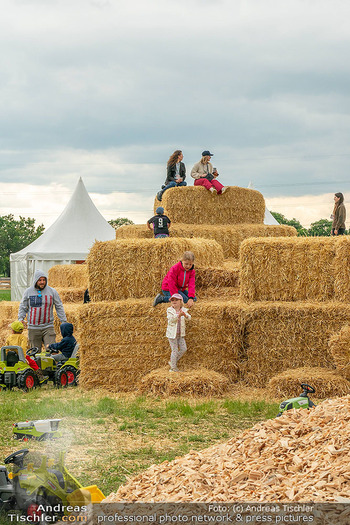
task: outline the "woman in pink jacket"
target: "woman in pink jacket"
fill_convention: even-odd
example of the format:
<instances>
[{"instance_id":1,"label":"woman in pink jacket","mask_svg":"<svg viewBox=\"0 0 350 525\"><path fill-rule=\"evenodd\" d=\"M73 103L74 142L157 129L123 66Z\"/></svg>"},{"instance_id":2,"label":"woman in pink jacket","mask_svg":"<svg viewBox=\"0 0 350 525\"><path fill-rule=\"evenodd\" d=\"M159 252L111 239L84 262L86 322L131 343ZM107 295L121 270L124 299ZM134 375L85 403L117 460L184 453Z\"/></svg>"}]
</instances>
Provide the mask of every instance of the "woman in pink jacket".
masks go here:
<instances>
[{"instance_id":1,"label":"woman in pink jacket","mask_svg":"<svg viewBox=\"0 0 350 525\"><path fill-rule=\"evenodd\" d=\"M196 300L195 293L195 281L194 258L194 254L190 251L186 251L183 256L181 261L171 267L162 282L162 292L157 295L153 303L153 307L160 303L168 303L173 294L178 293L182 296L184 303L191 307Z\"/></svg>"}]
</instances>

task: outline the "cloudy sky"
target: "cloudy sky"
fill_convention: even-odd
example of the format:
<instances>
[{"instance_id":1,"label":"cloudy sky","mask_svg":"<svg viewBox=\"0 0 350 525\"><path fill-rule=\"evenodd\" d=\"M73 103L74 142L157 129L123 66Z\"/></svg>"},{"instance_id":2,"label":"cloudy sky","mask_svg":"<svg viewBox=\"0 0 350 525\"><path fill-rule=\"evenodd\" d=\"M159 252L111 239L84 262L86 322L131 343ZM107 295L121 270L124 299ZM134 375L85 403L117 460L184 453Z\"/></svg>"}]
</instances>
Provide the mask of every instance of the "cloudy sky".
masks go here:
<instances>
[{"instance_id":1,"label":"cloudy sky","mask_svg":"<svg viewBox=\"0 0 350 525\"><path fill-rule=\"evenodd\" d=\"M214 152L214 162L225 185L247 186L250 181L263 193L270 208L300 220L305 225L331 214L333 192L343 191L347 202L350 198L349 160L350 110L350 3L337 0L2 0L0 27L1 54L0 59L0 177L2 194L0 213L31 216L49 226L63 209L80 176L98 208L107 219L126 216L139 223L151 216L154 195L164 180L167 159L175 149L182 149L188 173L205 148Z\"/></svg>"}]
</instances>

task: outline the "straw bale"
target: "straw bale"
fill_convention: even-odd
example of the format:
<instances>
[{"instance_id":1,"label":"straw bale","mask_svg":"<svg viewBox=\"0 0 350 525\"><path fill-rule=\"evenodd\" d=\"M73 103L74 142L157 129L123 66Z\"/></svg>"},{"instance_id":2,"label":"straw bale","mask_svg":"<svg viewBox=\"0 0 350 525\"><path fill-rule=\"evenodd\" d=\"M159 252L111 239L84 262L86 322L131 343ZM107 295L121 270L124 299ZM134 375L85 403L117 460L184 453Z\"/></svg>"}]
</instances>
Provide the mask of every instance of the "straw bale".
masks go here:
<instances>
[{"instance_id":1,"label":"straw bale","mask_svg":"<svg viewBox=\"0 0 350 525\"><path fill-rule=\"evenodd\" d=\"M341 236L337 238L336 247L336 254L334 262L334 268L335 280L334 284L335 292L335 296L337 300L346 302L350 302L350 238L347 236Z\"/></svg>"},{"instance_id":2,"label":"straw bale","mask_svg":"<svg viewBox=\"0 0 350 525\"><path fill-rule=\"evenodd\" d=\"M230 384L229 379L225 376L216 372L202 368L198 370L189 370L185 372L177 373L173 373L169 372L169 368L163 368L152 371L143 378L139 384L139 389L142 393L146 393L168 397L176 395L205 396L222 396L227 390Z\"/></svg>"},{"instance_id":3,"label":"straw bale","mask_svg":"<svg viewBox=\"0 0 350 525\"><path fill-rule=\"evenodd\" d=\"M0 301L0 328L4 328L8 326L8 324L16 320L17 320L18 316L19 302L11 301Z\"/></svg>"},{"instance_id":4,"label":"straw bale","mask_svg":"<svg viewBox=\"0 0 350 525\"><path fill-rule=\"evenodd\" d=\"M81 339L80 335L83 328L80 323L80 309L86 306L83 304L76 304L64 304L64 308L68 322L72 323L74 327L74 336L79 344L81 344ZM54 310L54 327L56 334L57 340L61 340L60 325L61 323L57 316L57 314Z\"/></svg>"},{"instance_id":5,"label":"straw bale","mask_svg":"<svg viewBox=\"0 0 350 525\"><path fill-rule=\"evenodd\" d=\"M166 315L167 304L162 304L155 308L150 305L149 299L129 299L113 303L91 303L80 307L81 345L81 385L89 389L99 387L112 391L132 391L143 377L155 369L165 366L168 362L170 355L170 345L165 335L167 322ZM186 339L188 350L179 363L179 368L185 371L202 367L223 374L234 382L238 376L238 356L241 348L240 303L226 301L202 301L191 309L192 320L187 324Z\"/></svg>"},{"instance_id":6,"label":"straw bale","mask_svg":"<svg viewBox=\"0 0 350 525\"><path fill-rule=\"evenodd\" d=\"M320 399L330 397L342 396L350 393L350 382L336 374L335 371L322 368L303 367L295 369L289 369L271 378L268 384L268 393L275 398L288 398L297 397L302 391L300 384L306 383L315 388L316 392L311 397L315 396Z\"/></svg>"},{"instance_id":7,"label":"straw bale","mask_svg":"<svg viewBox=\"0 0 350 525\"><path fill-rule=\"evenodd\" d=\"M214 195L203 187L193 186L186 186L188 187L172 188L164 193L161 205L165 209L165 213L169 216L174 223L197 224L239 224L243 223L252 224L263 224L265 212L265 201L261 193L255 190L248 189L235 186L230 186L226 192L222 195ZM154 214L156 209L160 204L156 198L154 204Z\"/></svg>"},{"instance_id":8,"label":"straw bale","mask_svg":"<svg viewBox=\"0 0 350 525\"><path fill-rule=\"evenodd\" d=\"M349 475L350 467L350 396L323 401L311 410L287 410L281 417L268 420L260 423L225 442L200 451L191 451L186 455L151 467L131 479L115 493L110 494L104 502L236 502L280 503L291 502L329 502L350 501ZM326 520L321 523L349 523L343 505L339 511L345 518Z\"/></svg>"},{"instance_id":9,"label":"straw bale","mask_svg":"<svg viewBox=\"0 0 350 525\"><path fill-rule=\"evenodd\" d=\"M200 289L204 289L210 287L214 287L218 288L225 287L236 287L239 282L239 270L238 266L234 268L230 268L227 264L222 268L206 268L200 267L196 268L196 288Z\"/></svg>"},{"instance_id":10,"label":"straw bale","mask_svg":"<svg viewBox=\"0 0 350 525\"><path fill-rule=\"evenodd\" d=\"M51 287L56 288L82 288L85 290L88 286L88 281L87 268L86 264L69 264L67 265L56 265L50 268L48 274L48 281Z\"/></svg>"},{"instance_id":11,"label":"straw bale","mask_svg":"<svg viewBox=\"0 0 350 525\"><path fill-rule=\"evenodd\" d=\"M333 335L329 340L329 351L333 358L337 371L344 377L350 381L350 325L346 325L341 328L339 333Z\"/></svg>"},{"instance_id":12,"label":"straw bale","mask_svg":"<svg viewBox=\"0 0 350 525\"><path fill-rule=\"evenodd\" d=\"M84 293L86 289L86 287L80 288L82 287L78 288L56 288L57 291L63 303L83 303L84 295Z\"/></svg>"},{"instance_id":13,"label":"straw bale","mask_svg":"<svg viewBox=\"0 0 350 525\"><path fill-rule=\"evenodd\" d=\"M171 227L169 231L170 237L201 238L206 238L215 240L222 246L225 258L231 258L238 259L240 244L244 239L252 237L292 237L297 235L296 229L290 226L282 225L248 224L230 225L192 224L172 223ZM153 238L153 233L144 225L129 225L116 230L116 239L137 238Z\"/></svg>"},{"instance_id":14,"label":"straw bale","mask_svg":"<svg viewBox=\"0 0 350 525\"><path fill-rule=\"evenodd\" d=\"M132 298L152 297L160 291L162 281L170 267L180 260L184 251L189 250L195 254L195 266L213 267L222 266L224 260L222 248L216 241L204 239L173 239L167 238L162 240L154 239L131 239L102 242L96 242L92 248L87 259L89 276L89 291L92 301L109 301Z\"/></svg>"},{"instance_id":15,"label":"straw bale","mask_svg":"<svg viewBox=\"0 0 350 525\"><path fill-rule=\"evenodd\" d=\"M291 368L310 367L334 368L334 361L328 347L328 340L332 333L338 330L345 324L350 321L350 305L335 302L329 303L305 303L301 302L289 303L285 302L265 303L250 304L242 312L242 325L244 325L244 333L243 340L245 356L245 361L241 363L241 370L250 385L263 387L270 378L283 371Z\"/></svg>"},{"instance_id":16,"label":"straw bale","mask_svg":"<svg viewBox=\"0 0 350 525\"><path fill-rule=\"evenodd\" d=\"M334 299L334 262L337 240L325 237L314 237L312 238L291 238L249 239L242 242L240 255L241 270L240 274L241 284L241 298L248 301L328 301Z\"/></svg>"}]
</instances>

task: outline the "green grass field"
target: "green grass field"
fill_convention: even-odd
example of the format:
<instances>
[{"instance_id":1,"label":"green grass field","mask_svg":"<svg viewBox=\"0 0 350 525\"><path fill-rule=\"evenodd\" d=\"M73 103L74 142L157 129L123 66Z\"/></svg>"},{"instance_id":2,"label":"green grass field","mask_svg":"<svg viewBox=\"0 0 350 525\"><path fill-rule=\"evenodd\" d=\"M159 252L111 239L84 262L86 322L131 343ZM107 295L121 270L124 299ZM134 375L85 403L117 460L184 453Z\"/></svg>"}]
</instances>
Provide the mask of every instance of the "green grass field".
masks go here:
<instances>
[{"instance_id":1,"label":"green grass field","mask_svg":"<svg viewBox=\"0 0 350 525\"><path fill-rule=\"evenodd\" d=\"M11 291L9 290L0 290L0 301L11 301Z\"/></svg>"},{"instance_id":2,"label":"green grass field","mask_svg":"<svg viewBox=\"0 0 350 525\"><path fill-rule=\"evenodd\" d=\"M235 399L175 399L167 400L150 397L138 397L131 395L107 396L101 393L83 393L78 389L56 390L49 386L27 393L16 391L1 391L0 420L0 465L6 456L24 446L29 448L34 458L42 452L54 457L61 450L65 450L67 467L83 485L97 484L106 495L118 488L129 477L142 471L151 465L183 455L191 450L198 450L226 440L259 421L276 416L279 405L258 401L242 401ZM31 441L27 444L12 439L12 424L19 421L46 418L63 418L60 427L63 432L63 437L54 441L44 442Z\"/></svg>"}]
</instances>

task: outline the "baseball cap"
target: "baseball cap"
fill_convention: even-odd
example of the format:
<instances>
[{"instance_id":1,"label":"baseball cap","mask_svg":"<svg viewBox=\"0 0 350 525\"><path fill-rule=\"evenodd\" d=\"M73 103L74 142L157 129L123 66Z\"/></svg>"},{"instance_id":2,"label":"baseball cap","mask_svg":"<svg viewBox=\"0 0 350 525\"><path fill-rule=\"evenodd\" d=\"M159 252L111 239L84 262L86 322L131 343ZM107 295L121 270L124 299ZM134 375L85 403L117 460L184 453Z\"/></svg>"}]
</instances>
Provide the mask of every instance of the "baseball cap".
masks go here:
<instances>
[{"instance_id":1,"label":"baseball cap","mask_svg":"<svg viewBox=\"0 0 350 525\"><path fill-rule=\"evenodd\" d=\"M210 151L206 150L202 152L202 156L204 157L205 156L211 156L212 158L213 154L211 153L210 152Z\"/></svg>"}]
</instances>

